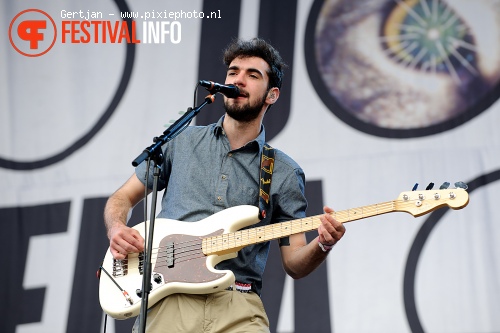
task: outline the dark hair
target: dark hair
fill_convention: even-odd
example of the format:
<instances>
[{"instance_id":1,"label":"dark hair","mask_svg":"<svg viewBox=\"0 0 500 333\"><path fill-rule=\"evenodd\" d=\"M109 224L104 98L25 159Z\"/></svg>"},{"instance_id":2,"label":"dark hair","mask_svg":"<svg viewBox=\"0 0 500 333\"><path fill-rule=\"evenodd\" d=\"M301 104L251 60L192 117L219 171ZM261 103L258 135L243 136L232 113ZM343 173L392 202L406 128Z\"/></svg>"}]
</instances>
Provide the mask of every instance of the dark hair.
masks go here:
<instances>
[{"instance_id":1,"label":"dark hair","mask_svg":"<svg viewBox=\"0 0 500 333\"><path fill-rule=\"evenodd\" d=\"M234 39L230 45L225 49L223 58L224 64L228 67L235 58L242 57L258 57L264 60L269 65L270 69L267 73L269 77L269 82L268 89L275 87L281 88L283 76L283 69L287 66L282 59L278 51L268 43L262 39L258 38L254 38L247 41L239 39Z\"/></svg>"}]
</instances>

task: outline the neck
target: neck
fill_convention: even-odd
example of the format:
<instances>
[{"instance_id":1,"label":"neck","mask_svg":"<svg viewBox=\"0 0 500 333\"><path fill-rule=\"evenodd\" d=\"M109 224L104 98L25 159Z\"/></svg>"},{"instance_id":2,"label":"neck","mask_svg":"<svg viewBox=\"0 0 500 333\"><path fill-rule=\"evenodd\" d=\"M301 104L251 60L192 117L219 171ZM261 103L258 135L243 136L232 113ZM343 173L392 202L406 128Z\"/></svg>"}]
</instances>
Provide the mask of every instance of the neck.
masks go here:
<instances>
[{"instance_id":1,"label":"neck","mask_svg":"<svg viewBox=\"0 0 500 333\"><path fill-rule=\"evenodd\" d=\"M258 117L258 118L250 122L240 122L232 118L226 114L223 123L223 127L230 144L232 150L237 149L243 146L252 140L254 140L260 133L262 117Z\"/></svg>"}]
</instances>

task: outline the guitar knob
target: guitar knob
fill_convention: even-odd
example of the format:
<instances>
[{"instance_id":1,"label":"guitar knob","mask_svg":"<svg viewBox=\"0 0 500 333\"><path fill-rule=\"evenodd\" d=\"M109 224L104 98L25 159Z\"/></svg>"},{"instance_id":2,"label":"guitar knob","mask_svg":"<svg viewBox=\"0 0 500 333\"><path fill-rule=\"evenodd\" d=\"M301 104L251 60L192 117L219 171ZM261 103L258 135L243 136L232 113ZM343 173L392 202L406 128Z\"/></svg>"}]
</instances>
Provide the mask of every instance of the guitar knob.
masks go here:
<instances>
[{"instance_id":1,"label":"guitar knob","mask_svg":"<svg viewBox=\"0 0 500 333\"><path fill-rule=\"evenodd\" d=\"M460 188L466 190L468 189L468 185L465 183L461 181L457 182L454 183L456 184L454 184L456 188Z\"/></svg>"},{"instance_id":2,"label":"guitar knob","mask_svg":"<svg viewBox=\"0 0 500 333\"><path fill-rule=\"evenodd\" d=\"M449 187L450 183L448 182L444 182L440 187L439 189L441 190L443 189L447 189Z\"/></svg>"},{"instance_id":3,"label":"guitar knob","mask_svg":"<svg viewBox=\"0 0 500 333\"><path fill-rule=\"evenodd\" d=\"M158 285L159 284L162 282L162 276L160 274L156 273L153 276L154 283L155 281Z\"/></svg>"},{"instance_id":4,"label":"guitar knob","mask_svg":"<svg viewBox=\"0 0 500 333\"><path fill-rule=\"evenodd\" d=\"M141 298L142 298L142 290L140 289L136 289L136 295Z\"/></svg>"}]
</instances>

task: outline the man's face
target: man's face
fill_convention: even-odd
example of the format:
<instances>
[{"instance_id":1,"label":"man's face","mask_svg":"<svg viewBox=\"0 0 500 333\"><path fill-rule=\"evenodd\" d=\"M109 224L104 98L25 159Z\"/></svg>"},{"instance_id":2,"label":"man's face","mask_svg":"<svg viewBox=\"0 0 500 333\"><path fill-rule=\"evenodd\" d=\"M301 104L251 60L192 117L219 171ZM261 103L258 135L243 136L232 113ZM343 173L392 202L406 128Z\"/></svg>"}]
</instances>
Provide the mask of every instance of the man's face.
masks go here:
<instances>
[{"instance_id":1,"label":"man's face","mask_svg":"<svg viewBox=\"0 0 500 333\"><path fill-rule=\"evenodd\" d=\"M233 60L228 68L225 83L228 84L235 84L240 90L240 95L236 98L224 98L224 103L227 114L231 117L237 120L247 122L254 120L260 115L263 110L267 109L268 104L267 99L268 86L269 78L267 72L269 65L263 59L256 57L238 57Z\"/></svg>"}]
</instances>

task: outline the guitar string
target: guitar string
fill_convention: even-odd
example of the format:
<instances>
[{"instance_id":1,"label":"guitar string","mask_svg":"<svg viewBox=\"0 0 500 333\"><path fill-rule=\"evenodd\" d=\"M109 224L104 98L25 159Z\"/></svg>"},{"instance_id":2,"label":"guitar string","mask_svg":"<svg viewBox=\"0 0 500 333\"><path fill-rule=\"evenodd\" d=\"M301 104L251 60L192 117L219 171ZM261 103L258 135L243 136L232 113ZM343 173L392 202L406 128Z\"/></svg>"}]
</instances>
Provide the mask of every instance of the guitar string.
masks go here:
<instances>
[{"instance_id":1,"label":"guitar string","mask_svg":"<svg viewBox=\"0 0 500 333\"><path fill-rule=\"evenodd\" d=\"M211 247L219 248L231 243L231 242L235 243L242 240L246 241L250 240L252 241L258 238L257 233L265 229L270 229L265 231L271 231L272 235L270 239L278 238L283 236L282 225L281 228L276 228L276 224L264 227L242 230L232 233L215 236L207 237L207 239L214 239L217 241ZM192 249L193 245L202 246L199 239L196 240L178 243L175 247L175 254L174 263L193 259L191 252L200 250L200 247ZM288 235L287 229L290 227L292 231L298 227L299 231L298 232L304 231L304 224L308 226L317 219L318 221L320 215L299 219L288 223L289 227L285 225L285 231ZM157 255L162 251L162 247L160 247L155 249L157 253L156 261L169 255ZM337 218L343 214L348 217L349 211L332 212L332 215L336 215ZM389 205L391 208L394 203L377 204L379 207L371 210L377 212L378 208ZM197 256L194 258L203 258L205 255ZM222 238L222 244L216 240ZM361 210L361 208L350 210L352 211ZM369 207L365 211L370 212ZM187 256L181 255L187 252ZM315 224L313 228L317 228ZM185 246L178 246L183 244Z\"/></svg>"},{"instance_id":2,"label":"guitar string","mask_svg":"<svg viewBox=\"0 0 500 333\"><path fill-rule=\"evenodd\" d=\"M303 231L316 228L318 225L313 223L319 221L319 215L295 220L288 223L282 224L277 228L275 224L257 228L241 230L232 233L208 237L206 238L208 244L211 239L213 244L209 246L219 249L229 245L237 246L236 243L242 241L246 242L253 241L258 238L263 238L258 236L258 233L263 231L272 237L265 237L265 240L283 237L283 233L288 234L298 233ZM174 263L178 263L186 261L206 257L203 253L197 256L199 252L203 247L201 239L195 239L175 244L174 257ZM154 249L156 253L155 263L169 256L164 250L165 247L159 247ZM344 214L345 218L349 216L349 211L341 211L331 213L340 219ZM376 213L380 207L384 208L384 206L393 207L393 202L378 204L376 209L370 209ZM362 208L350 210L360 211ZM365 211L371 213L368 207ZM296 233L293 229L299 229ZM167 264L158 266L169 266ZM356 219L359 219L358 214ZM305 224L307 227L303 228ZM314 225L313 228L309 226ZM290 227L291 231L288 231Z\"/></svg>"},{"instance_id":3,"label":"guitar string","mask_svg":"<svg viewBox=\"0 0 500 333\"><path fill-rule=\"evenodd\" d=\"M174 247L174 264L206 257L203 251L203 239L205 239L206 247L212 249L210 252L220 252L228 247L245 247L247 243L251 244L268 240L275 239L285 236L306 231L310 231L316 228L321 214L278 224L273 224L261 227L240 230L235 232L176 243ZM397 200L340 211L335 211L330 214L342 223L350 222L368 217L386 213L395 210L395 205L397 201L405 205L415 206L415 202L420 200L411 199L403 201ZM159 247L152 250L157 252L155 262L162 260L166 257L164 247ZM258 236L263 231L266 236ZM166 264L157 267L169 266ZM259 237L260 241L256 241Z\"/></svg>"}]
</instances>

